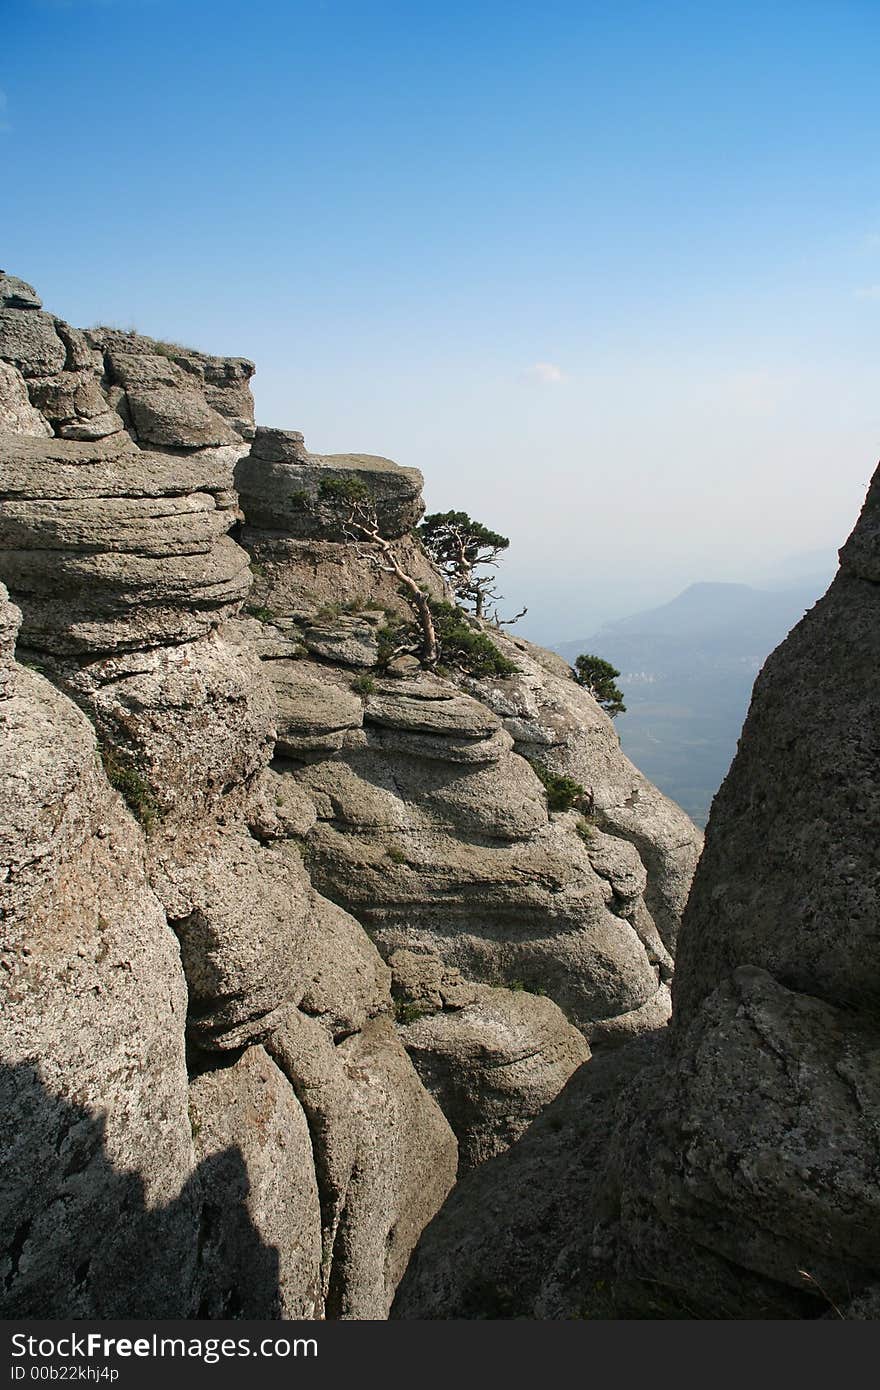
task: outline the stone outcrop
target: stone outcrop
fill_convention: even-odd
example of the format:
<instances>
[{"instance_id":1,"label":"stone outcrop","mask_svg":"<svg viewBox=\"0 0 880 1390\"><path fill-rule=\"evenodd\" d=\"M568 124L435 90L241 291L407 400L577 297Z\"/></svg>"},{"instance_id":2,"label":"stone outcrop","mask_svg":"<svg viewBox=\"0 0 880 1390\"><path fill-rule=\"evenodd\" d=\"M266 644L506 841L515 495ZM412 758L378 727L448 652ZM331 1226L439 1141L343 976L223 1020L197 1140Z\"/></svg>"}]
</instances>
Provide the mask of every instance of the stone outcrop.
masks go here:
<instances>
[{"instance_id":1,"label":"stone outcrop","mask_svg":"<svg viewBox=\"0 0 880 1390\"><path fill-rule=\"evenodd\" d=\"M0 340L3 431L0 435L0 569L24 615L17 650L42 676L10 661L19 610L0 607L8 764L3 775L4 884L15 929L5 942L21 1017L4 1017L3 1050L17 1132L11 1191L22 1218L6 1222L4 1309L49 1316L384 1317L414 1242L455 1179L456 1140L393 1031L390 973L356 920L314 890L296 841L316 820L310 798L269 769L279 705L258 656L233 624L252 581L247 556L227 534L239 515L232 471L254 435L249 362L214 357L112 330L76 331L41 310L35 294L6 278ZM165 1254L135 1291L136 1250L161 1248ZM323 1111L309 1088L324 1065L336 1103ZM115 1201L142 1213L110 1239ZM295 1062L284 1041L297 1026L311 1041ZM47 1179L23 1199L35 1163ZM342 1173L334 1156L343 1151L353 1159ZM107 414L113 429L87 424Z\"/></svg>"},{"instance_id":2,"label":"stone outcrop","mask_svg":"<svg viewBox=\"0 0 880 1390\"><path fill-rule=\"evenodd\" d=\"M187 995L175 939L146 877L142 836L99 767L93 730L84 715L38 673L10 663L12 606L2 602L4 683L0 700L0 906L2 913L3 1054L0 1075L5 1125L2 1201L4 1316L109 1316L122 1307L132 1316L173 1316L191 1300L196 1274L198 1186L188 1113L183 1024ZM147 1245L162 1253L147 1269L130 1254Z\"/></svg>"},{"instance_id":3,"label":"stone outcrop","mask_svg":"<svg viewBox=\"0 0 880 1390\"><path fill-rule=\"evenodd\" d=\"M0 1254L1 1308L15 1315L385 1318L416 1243L461 1172L466 1183L530 1141L535 1122L609 1054L625 1059L667 1019L675 938L700 842L694 827L624 759L610 721L553 656L476 621L470 627L494 659L495 673L477 677L456 660L427 669L412 638L412 598L450 599L413 531L423 511L421 474L372 455L312 455L298 433L254 426L250 363L112 329L76 330L45 310L29 285L0 276L0 573L15 604L0 603L0 719L4 724L0 887L11 926L3 944L14 1009L3 1017L3 1077L16 1127L10 1162L13 1208ZM580 783L577 809L551 811L545 784L557 774ZM162 1250L143 1278L138 1249Z\"/></svg>"},{"instance_id":4,"label":"stone outcrop","mask_svg":"<svg viewBox=\"0 0 880 1390\"><path fill-rule=\"evenodd\" d=\"M350 524L347 506L333 501L348 484L369 493L378 534L392 545L398 564L438 601L447 595L412 534L421 479L387 461L348 455L330 459L308 453L302 436L258 429L250 452L235 469L246 522L238 536L251 553L255 582L250 611L264 623L260 651L280 702L274 769L309 792L318 818L307 837L310 872L318 888L364 922L385 960L401 950L457 970L489 1000L500 987L525 990L515 1030L536 1074L522 1089L534 1097L531 1118L562 1081L566 1064L556 1060L544 1077L547 1018L543 1002L525 1023L536 990L546 993L589 1041L611 1043L668 1018L671 954L701 839L690 822L626 761L610 721L557 657L483 627L508 664L504 676L475 679L451 669L430 675L412 656L393 657L397 628L412 615L397 578ZM530 763L581 782L586 813L550 814L544 787ZM437 1069L413 1042L411 1055L438 1096ZM442 1047L462 1055L447 1020ZM480 1006L472 1001L460 1029L470 1028ZM586 1053L561 1046L572 1068ZM498 1017L485 1019L486 1040L498 1031Z\"/></svg>"},{"instance_id":5,"label":"stone outcrop","mask_svg":"<svg viewBox=\"0 0 880 1390\"><path fill-rule=\"evenodd\" d=\"M515 1148L464 1178L424 1238L397 1298L398 1317L515 1316L538 1317L875 1318L880 1254L877 1215L880 1163L880 1032L877 1025L878 820L880 595L878 473L829 592L801 621L760 672L736 757L714 804L679 942L672 1029L634 1042L582 1069Z\"/></svg>"}]
</instances>

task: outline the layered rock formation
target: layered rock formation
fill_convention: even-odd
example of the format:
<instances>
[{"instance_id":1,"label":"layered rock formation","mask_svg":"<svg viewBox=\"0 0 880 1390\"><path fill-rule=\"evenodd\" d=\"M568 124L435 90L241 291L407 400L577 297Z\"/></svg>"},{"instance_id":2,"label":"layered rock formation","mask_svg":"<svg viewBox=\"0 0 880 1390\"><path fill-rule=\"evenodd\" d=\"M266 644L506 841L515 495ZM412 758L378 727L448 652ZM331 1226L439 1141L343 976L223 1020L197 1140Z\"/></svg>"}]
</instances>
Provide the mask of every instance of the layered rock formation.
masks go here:
<instances>
[{"instance_id":1,"label":"layered rock formation","mask_svg":"<svg viewBox=\"0 0 880 1390\"><path fill-rule=\"evenodd\" d=\"M291 835L307 831L315 816L309 802L269 772L277 705L257 655L222 629L251 587L247 556L226 534L238 515L231 471L254 433L247 361L212 358L109 329L82 335L42 311L32 290L5 279L0 356L7 366L0 488L0 568L24 614L18 652L54 682L7 664L4 885L13 929L4 938L4 964L17 983L3 1029L17 1125L11 1196L23 1213L7 1230L4 1309L48 1315L383 1317L413 1243L454 1179L457 1146L441 1112L422 1086L391 1023L390 974L358 923L314 890ZM135 1253L158 1240L169 1258L134 1292ZM101 1236L116 1201L143 1214L119 1222L114 1244ZM46 1173L42 1187L21 1196L35 1169Z\"/></svg>"},{"instance_id":2,"label":"layered rock formation","mask_svg":"<svg viewBox=\"0 0 880 1390\"><path fill-rule=\"evenodd\" d=\"M518 1145L464 1179L425 1236L397 1299L399 1317L876 1317L880 1251L880 1034L876 1015L880 878L880 473L876 474L832 586L767 662L758 679L736 758L711 810L706 843L680 933L672 1030L642 1039L581 1069Z\"/></svg>"},{"instance_id":3,"label":"layered rock formation","mask_svg":"<svg viewBox=\"0 0 880 1390\"><path fill-rule=\"evenodd\" d=\"M250 364L107 328L79 332L43 310L32 288L0 277L0 571L18 608L0 607L5 900L4 971L13 983L2 1043L16 1136L10 1160L15 1218L0 1256L6 1312L51 1315L384 1318L418 1237L462 1172L510 1148L591 1056L666 1021L675 937L700 844L696 830L624 759L611 723L555 657L477 623L485 673L457 659L451 639L429 670L412 642L413 603L450 598L412 531L422 512L420 473L370 455L312 456L298 433L254 427ZM550 811L545 784L557 774L580 783L578 810ZM159 1243L168 1256L135 1288L136 1250ZM121 1213L112 1229L96 1211Z\"/></svg>"},{"instance_id":4,"label":"layered rock formation","mask_svg":"<svg viewBox=\"0 0 880 1390\"><path fill-rule=\"evenodd\" d=\"M394 971L401 1034L424 1081L440 1101L458 1136L464 1165L481 1161L515 1139L589 1053L584 1040L609 1044L668 1017L672 949L701 841L691 822L627 763L610 721L557 657L477 624L498 662L496 674L476 679L456 664L425 672L414 655L395 656L395 646L412 615L401 570L437 602L449 597L411 530L421 514L421 475L374 457L310 455L301 435L258 428L250 452L236 465L236 483L246 520L238 536L251 553L255 582L249 609L261 626L239 624L242 637L259 650L278 696L279 718L274 769L309 796L318 816L306 839L310 873L320 890L360 919ZM531 763L581 782L587 813L550 814L545 788ZM376 538L352 521L351 500L368 493ZM418 973L457 981L452 995L424 987Z\"/></svg>"}]
</instances>

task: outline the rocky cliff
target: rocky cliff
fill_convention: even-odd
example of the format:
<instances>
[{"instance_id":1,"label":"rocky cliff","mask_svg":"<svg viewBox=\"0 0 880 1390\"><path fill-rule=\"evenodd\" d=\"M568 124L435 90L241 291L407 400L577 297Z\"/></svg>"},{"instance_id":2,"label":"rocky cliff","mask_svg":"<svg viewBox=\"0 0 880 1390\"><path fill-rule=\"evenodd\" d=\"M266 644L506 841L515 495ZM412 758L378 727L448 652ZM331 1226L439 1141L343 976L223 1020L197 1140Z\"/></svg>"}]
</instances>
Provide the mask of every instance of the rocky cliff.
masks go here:
<instances>
[{"instance_id":1,"label":"rocky cliff","mask_svg":"<svg viewBox=\"0 0 880 1390\"><path fill-rule=\"evenodd\" d=\"M713 806L679 941L672 1028L643 1036L580 1069L519 1143L463 1180L427 1232L400 1291L395 1310L400 1317L482 1317L875 1318L880 1307L880 1035L876 1010L880 890L880 477L876 475L829 592L794 629L760 673L735 760Z\"/></svg>"},{"instance_id":2,"label":"rocky cliff","mask_svg":"<svg viewBox=\"0 0 880 1390\"><path fill-rule=\"evenodd\" d=\"M675 938L701 843L693 825L625 760L609 721L556 657L476 623L483 665L460 659L452 636L427 666L411 653L412 593L425 593L444 612L450 598L412 531L423 510L420 474L377 457L311 455L299 433L254 427L250 364L111 329L76 330L44 310L30 285L0 275L0 574L13 600L0 606L0 904L3 910L2 1088L8 1125L0 1264L4 1316L384 1317L419 1236L461 1173L507 1150L590 1057L657 1028L667 1017ZM579 811L550 812L545 787L554 774L580 784ZM347 498L367 497L375 533L351 530Z\"/></svg>"}]
</instances>

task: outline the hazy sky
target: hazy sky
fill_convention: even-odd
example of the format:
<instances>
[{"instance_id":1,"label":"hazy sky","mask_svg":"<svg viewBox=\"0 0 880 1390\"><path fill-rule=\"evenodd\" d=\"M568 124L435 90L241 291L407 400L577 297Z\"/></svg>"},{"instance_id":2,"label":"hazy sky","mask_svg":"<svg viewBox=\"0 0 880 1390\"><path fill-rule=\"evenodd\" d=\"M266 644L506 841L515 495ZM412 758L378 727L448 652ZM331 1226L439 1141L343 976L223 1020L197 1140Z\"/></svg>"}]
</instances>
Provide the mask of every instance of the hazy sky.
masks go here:
<instances>
[{"instance_id":1,"label":"hazy sky","mask_svg":"<svg viewBox=\"0 0 880 1390\"><path fill-rule=\"evenodd\" d=\"M35 283L48 307L77 324L104 322L255 359L258 420L302 429L313 450L381 453L424 470L431 509L463 508L512 537L502 585L512 607L531 606L522 631L548 641L587 634L599 619L668 599L692 579L755 579L795 552L837 547L849 532L880 449L880 3L876 0L739 0L738 4L669 0L468 0L0 0L0 266Z\"/></svg>"}]
</instances>

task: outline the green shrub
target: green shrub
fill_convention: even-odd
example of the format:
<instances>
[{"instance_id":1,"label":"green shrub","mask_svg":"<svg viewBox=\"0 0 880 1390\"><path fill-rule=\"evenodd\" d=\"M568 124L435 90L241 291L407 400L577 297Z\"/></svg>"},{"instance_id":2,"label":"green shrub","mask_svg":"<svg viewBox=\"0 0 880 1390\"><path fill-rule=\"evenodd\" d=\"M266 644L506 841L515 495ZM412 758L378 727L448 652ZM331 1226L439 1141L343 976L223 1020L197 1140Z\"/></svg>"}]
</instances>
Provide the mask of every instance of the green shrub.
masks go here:
<instances>
[{"instance_id":1,"label":"green shrub","mask_svg":"<svg viewBox=\"0 0 880 1390\"><path fill-rule=\"evenodd\" d=\"M386 857L396 864L401 865L406 863L407 859L405 853L397 846L393 845L386 848Z\"/></svg>"},{"instance_id":2,"label":"green shrub","mask_svg":"<svg viewBox=\"0 0 880 1390\"><path fill-rule=\"evenodd\" d=\"M431 1011L428 1006L411 1001L395 998L393 1002L394 1017L397 1022L404 1025L412 1022Z\"/></svg>"},{"instance_id":3,"label":"green shrub","mask_svg":"<svg viewBox=\"0 0 880 1390\"><path fill-rule=\"evenodd\" d=\"M130 756L114 745L99 742L98 751L105 772L109 782L122 796L129 808L147 833L151 831L157 819L158 807L149 785L137 770Z\"/></svg>"},{"instance_id":4,"label":"green shrub","mask_svg":"<svg viewBox=\"0 0 880 1390\"><path fill-rule=\"evenodd\" d=\"M575 830L584 843L588 846L594 843L596 830L598 826L598 821L596 817L592 815L588 815L580 817L575 826Z\"/></svg>"},{"instance_id":5,"label":"green shrub","mask_svg":"<svg viewBox=\"0 0 880 1390\"><path fill-rule=\"evenodd\" d=\"M505 989L514 992L527 992L533 995L542 997L546 997L546 990L539 984L524 980L517 980L507 983L502 982L495 987Z\"/></svg>"},{"instance_id":6,"label":"green shrub","mask_svg":"<svg viewBox=\"0 0 880 1390\"><path fill-rule=\"evenodd\" d=\"M400 646L406 644L415 631L415 624L402 619L392 613L387 622L377 631L377 664L381 667L386 666Z\"/></svg>"},{"instance_id":7,"label":"green shrub","mask_svg":"<svg viewBox=\"0 0 880 1390\"><path fill-rule=\"evenodd\" d=\"M274 612L267 607L255 606L248 606L245 610L247 614L253 617L262 623L269 624L273 622L276 616Z\"/></svg>"},{"instance_id":8,"label":"green shrub","mask_svg":"<svg viewBox=\"0 0 880 1390\"><path fill-rule=\"evenodd\" d=\"M472 626L463 610L446 601L430 601L430 607L441 655L445 666L454 666L469 675L479 677L494 675L504 677L518 672L517 666L500 652L485 633L476 626Z\"/></svg>"},{"instance_id":9,"label":"green shrub","mask_svg":"<svg viewBox=\"0 0 880 1390\"><path fill-rule=\"evenodd\" d=\"M351 688L353 692L363 697L366 697L375 693L377 689L376 683L369 675L359 675L352 683Z\"/></svg>"},{"instance_id":10,"label":"green shrub","mask_svg":"<svg viewBox=\"0 0 880 1390\"><path fill-rule=\"evenodd\" d=\"M622 692L615 683L615 678L620 675L620 671L605 660L593 654L581 654L575 660L573 670L575 680L586 689L611 718L626 712Z\"/></svg>"},{"instance_id":11,"label":"green shrub","mask_svg":"<svg viewBox=\"0 0 880 1390\"><path fill-rule=\"evenodd\" d=\"M584 809L588 808L589 796L584 787L573 779L553 772L533 758L528 760L545 789L549 811L567 811L573 808Z\"/></svg>"},{"instance_id":12,"label":"green shrub","mask_svg":"<svg viewBox=\"0 0 880 1390\"><path fill-rule=\"evenodd\" d=\"M371 495L369 489L361 479L354 475L350 474L324 478L319 482L318 491L321 500L333 504L349 504L364 500Z\"/></svg>"},{"instance_id":13,"label":"green shrub","mask_svg":"<svg viewBox=\"0 0 880 1390\"><path fill-rule=\"evenodd\" d=\"M343 615L343 605L338 601L326 601L316 612L314 622L327 624Z\"/></svg>"}]
</instances>

